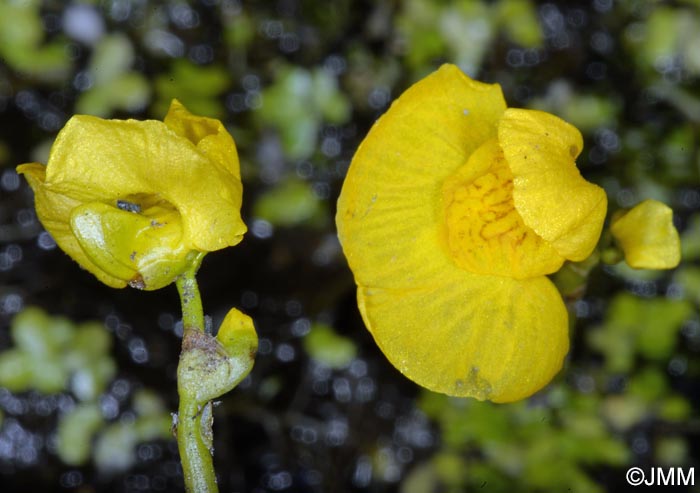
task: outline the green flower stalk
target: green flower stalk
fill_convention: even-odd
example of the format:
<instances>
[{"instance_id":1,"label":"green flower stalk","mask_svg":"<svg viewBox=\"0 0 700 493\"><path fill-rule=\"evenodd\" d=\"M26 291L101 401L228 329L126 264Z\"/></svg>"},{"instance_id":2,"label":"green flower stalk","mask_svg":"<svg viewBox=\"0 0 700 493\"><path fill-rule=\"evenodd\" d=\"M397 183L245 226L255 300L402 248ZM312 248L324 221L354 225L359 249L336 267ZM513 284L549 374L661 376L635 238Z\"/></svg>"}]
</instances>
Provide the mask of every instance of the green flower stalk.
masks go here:
<instances>
[{"instance_id":1,"label":"green flower stalk","mask_svg":"<svg viewBox=\"0 0 700 493\"><path fill-rule=\"evenodd\" d=\"M183 470L188 491L199 492L218 492L212 460L212 419L211 400L224 394L236 386L252 369L258 340L251 318L232 308L225 318L215 338L206 332L201 301L195 275L203 254L193 258L190 268L178 278L176 282L182 305L184 333L180 358L177 371L180 401L177 425L177 437Z\"/></svg>"}]
</instances>

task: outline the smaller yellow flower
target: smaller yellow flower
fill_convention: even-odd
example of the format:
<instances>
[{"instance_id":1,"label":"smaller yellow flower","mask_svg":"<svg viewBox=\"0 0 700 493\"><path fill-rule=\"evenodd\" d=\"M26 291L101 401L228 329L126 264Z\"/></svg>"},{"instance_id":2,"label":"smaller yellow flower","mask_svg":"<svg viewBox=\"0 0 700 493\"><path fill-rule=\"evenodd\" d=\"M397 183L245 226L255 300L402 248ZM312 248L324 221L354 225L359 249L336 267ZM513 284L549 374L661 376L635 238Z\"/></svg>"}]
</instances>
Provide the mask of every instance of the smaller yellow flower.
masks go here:
<instances>
[{"instance_id":1,"label":"smaller yellow flower","mask_svg":"<svg viewBox=\"0 0 700 493\"><path fill-rule=\"evenodd\" d=\"M174 99L164 121L108 120L86 115L75 115L59 133L50 153L48 164L31 163L18 166L18 172L24 174L35 193L35 205L39 219L61 248L83 267L109 286L119 288L129 285L151 291L169 284L186 269L191 258L199 252L209 252L238 244L247 229L240 216L242 189L235 143L220 121L191 114Z\"/></svg>"},{"instance_id":2,"label":"smaller yellow flower","mask_svg":"<svg viewBox=\"0 0 700 493\"><path fill-rule=\"evenodd\" d=\"M672 269L679 264L681 256L679 235L673 223L673 211L666 205L658 201L649 199L642 202L613 220L610 228L611 232L623 251L627 264L636 269Z\"/></svg>"}]
</instances>

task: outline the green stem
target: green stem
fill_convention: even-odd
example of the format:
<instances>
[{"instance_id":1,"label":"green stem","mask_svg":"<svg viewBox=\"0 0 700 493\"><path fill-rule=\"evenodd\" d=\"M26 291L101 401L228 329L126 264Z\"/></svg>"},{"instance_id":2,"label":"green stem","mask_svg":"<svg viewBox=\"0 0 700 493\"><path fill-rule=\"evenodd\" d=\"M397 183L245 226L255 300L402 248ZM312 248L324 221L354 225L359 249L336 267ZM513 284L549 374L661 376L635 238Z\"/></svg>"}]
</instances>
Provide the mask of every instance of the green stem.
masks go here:
<instances>
[{"instance_id":1,"label":"green stem","mask_svg":"<svg viewBox=\"0 0 700 493\"><path fill-rule=\"evenodd\" d=\"M178 413L177 435L178 447L182 464L186 490L189 493L214 493L218 491L211 453L203 439L202 421L201 417L203 409L198 406L194 401L181 398Z\"/></svg>"},{"instance_id":2,"label":"green stem","mask_svg":"<svg viewBox=\"0 0 700 493\"><path fill-rule=\"evenodd\" d=\"M185 331L189 328L203 331L205 326L201 298L195 275L205 254L200 253L193 257L189 269L176 279L176 285L181 299L183 328Z\"/></svg>"},{"instance_id":3,"label":"green stem","mask_svg":"<svg viewBox=\"0 0 700 493\"><path fill-rule=\"evenodd\" d=\"M178 447L182 464L186 490L190 493L217 493L218 489L211 452L204 440L205 435L211 437L211 422L203 423L202 417L203 405L180 391L180 400L178 412L177 433ZM204 332L204 318L200 294L195 275L204 256L204 252L193 257L190 268L175 281L181 299L183 319L183 350L190 345L190 335Z\"/></svg>"}]
</instances>

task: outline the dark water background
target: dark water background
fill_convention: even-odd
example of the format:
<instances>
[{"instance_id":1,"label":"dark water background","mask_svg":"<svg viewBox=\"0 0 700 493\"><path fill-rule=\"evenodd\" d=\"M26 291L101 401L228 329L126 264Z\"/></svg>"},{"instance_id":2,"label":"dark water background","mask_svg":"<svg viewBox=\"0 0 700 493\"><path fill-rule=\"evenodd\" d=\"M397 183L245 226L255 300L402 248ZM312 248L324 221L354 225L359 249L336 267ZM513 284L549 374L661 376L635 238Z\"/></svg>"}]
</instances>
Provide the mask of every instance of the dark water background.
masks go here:
<instances>
[{"instance_id":1,"label":"dark water background","mask_svg":"<svg viewBox=\"0 0 700 493\"><path fill-rule=\"evenodd\" d=\"M239 246L207 255L198 277L205 309L216 325L232 305L254 317L261 347L251 376L222 400L215 412L215 463L222 491L260 492L451 491L623 491L625 472L630 465L689 467L697 464L700 270L700 190L698 142L700 135L700 13L697 2L594 1L590 2L250 1L203 0L187 2L105 0L88 3L2 1L0 32L0 352L14 346L8 329L14 315L30 305L77 322L97 320L112 334L117 373L98 402L118 404L108 421L129 420L131 394L138 388L154 389L169 409L176 409L179 301L174 286L155 292L108 289L57 249L34 216L31 190L14 172L14 165L46 158L47 146L71 114L88 112L116 118L161 118L172 96L194 111L223 119L238 144L244 184L243 216L251 231ZM528 402L506 407L431 395L401 376L386 360L364 328L356 308L353 281L334 235L335 201L352 154L373 122L408 85L445 62L457 63L478 80L500 83L511 106L545 108L580 127L587 143L578 164L584 176L607 189L611 211L653 197L672 205L684 245L684 261L674 273L640 273L614 267L596 268L588 280L588 293L571 300L570 308L577 316L570 359L555 382ZM163 438L136 447L137 462L127 470L107 475L92 465L67 466L55 453L57 419L77 402L69 389L49 397L36 391L12 393L0 386L0 490L5 491L182 491L182 481L175 441ZM674 315L678 301L690 312L663 330L672 342L667 352L651 356L635 344L634 330L654 331L658 328L636 320L630 329L618 320L635 320L633 310L653 300ZM354 356L341 368L330 368L311 355L303 340L320 324L351 343ZM624 293L632 293L641 303L613 312L609 306ZM622 369L611 366L610 360L627 350L631 363Z\"/></svg>"}]
</instances>

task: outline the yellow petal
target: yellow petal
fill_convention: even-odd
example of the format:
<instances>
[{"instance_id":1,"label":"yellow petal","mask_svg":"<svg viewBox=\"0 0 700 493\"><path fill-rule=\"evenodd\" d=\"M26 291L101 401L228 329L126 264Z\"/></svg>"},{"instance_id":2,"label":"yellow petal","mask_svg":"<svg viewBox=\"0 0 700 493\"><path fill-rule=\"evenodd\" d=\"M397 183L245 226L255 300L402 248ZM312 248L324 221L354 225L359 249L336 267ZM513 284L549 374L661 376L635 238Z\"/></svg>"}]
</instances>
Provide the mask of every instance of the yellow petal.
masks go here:
<instances>
[{"instance_id":1,"label":"yellow petal","mask_svg":"<svg viewBox=\"0 0 700 493\"><path fill-rule=\"evenodd\" d=\"M71 212L74 208L79 206L80 202L66 195L54 192L45 186L45 166L37 163L28 163L17 167L18 173L23 174L29 183L35 194L35 207L39 218L43 226L51 235L61 249L68 254L84 268L95 274L102 283L114 288L124 288L128 282L123 278L115 277L97 269L83 250L72 231L69 220Z\"/></svg>"},{"instance_id":2,"label":"yellow petal","mask_svg":"<svg viewBox=\"0 0 700 493\"><path fill-rule=\"evenodd\" d=\"M498 275L523 279L552 273L560 268L564 260L550 244L541 238L525 224L516 210L512 196L513 176L505 160L497 139L493 138L486 142L471 155L466 165L458 170L456 174L447 179L443 187L443 196L445 207L445 222L447 243L451 256L457 265L472 273L490 275ZM475 179L472 171L485 168Z\"/></svg>"},{"instance_id":3,"label":"yellow petal","mask_svg":"<svg viewBox=\"0 0 700 493\"><path fill-rule=\"evenodd\" d=\"M604 190L582 178L575 164L575 159L583 148L582 137L576 128L550 114L534 110L508 109L499 123L498 138L514 177L513 195L516 208L527 225L548 242L565 258L575 261L583 260L591 253L598 241L607 209L607 200Z\"/></svg>"},{"instance_id":4,"label":"yellow petal","mask_svg":"<svg viewBox=\"0 0 700 493\"><path fill-rule=\"evenodd\" d=\"M670 269L675 267L679 264L681 256L679 235L673 223L673 212L667 205L655 200L645 200L613 221L610 228L613 235L624 252L626 262L633 268L642 269Z\"/></svg>"},{"instance_id":5,"label":"yellow petal","mask_svg":"<svg viewBox=\"0 0 700 493\"><path fill-rule=\"evenodd\" d=\"M182 215L186 246L204 251L211 251L237 244L246 230L239 213L242 193L240 180L233 170L237 170L237 156L231 154L231 148L214 136L211 144L203 150L159 121L105 120L90 116L79 115L73 117L59 134L51 150L47 168L45 185L53 192L65 195L81 202L102 201L108 203L130 195L141 194L158 195L172 204ZM225 155L236 164L224 170L220 155ZM199 145L212 137L203 137Z\"/></svg>"},{"instance_id":6,"label":"yellow petal","mask_svg":"<svg viewBox=\"0 0 700 493\"><path fill-rule=\"evenodd\" d=\"M505 109L505 103L499 86L483 84L469 79L454 65L445 65L437 71L411 86L374 125L353 158L339 198L336 220L340 240L358 284L363 286L404 287L428 284L442 265L454 267L445 250L442 227L442 183L466 162L470 154L485 141L496 135L496 123Z\"/></svg>"},{"instance_id":7,"label":"yellow petal","mask_svg":"<svg viewBox=\"0 0 700 493\"><path fill-rule=\"evenodd\" d=\"M178 100L173 100L167 114L164 119L164 123L175 132L191 141L202 153L210 158L224 170L228 171L240 180L240 172L237 151L234 140L227 131L221 121L214 119L191 114Z\"/></svg>"},{"instance_id":8,"label":"yellow petal","mask_svg":"<svg viewBox=\"0 0 700 493\"><path fill-rule=\"evenodd\" d=\"M509 402L528 397L548 383L560 369L568 348L567 313L559 293L547 278L541 277L521 281L502 277L472 275L457 268L444 272L439 284L427 288L399 289L359 288L358 303L364 320L380 348L396 368L409 378L428 389L456 396L468 396L500 402Z\"/></svg>"}]
</instances>

